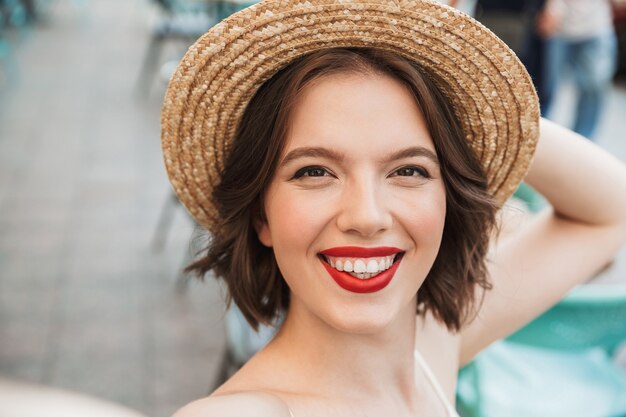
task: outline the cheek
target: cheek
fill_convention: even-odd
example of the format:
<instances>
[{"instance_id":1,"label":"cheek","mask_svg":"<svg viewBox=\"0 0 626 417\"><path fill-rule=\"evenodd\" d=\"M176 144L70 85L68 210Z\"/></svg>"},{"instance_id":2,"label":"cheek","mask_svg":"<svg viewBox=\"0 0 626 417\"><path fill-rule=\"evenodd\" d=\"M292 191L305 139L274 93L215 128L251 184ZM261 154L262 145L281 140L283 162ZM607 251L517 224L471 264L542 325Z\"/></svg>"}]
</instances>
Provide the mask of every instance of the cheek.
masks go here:
<instances>
[{"instance_id":1,"label":"cheek","mask_svg":"<svg viewBox=\"0 0 626 417\"><path fill-rule=\"evenodd\" d=\"M328 223L328 216L325 212L324 207L320 207L319 199L312 201L301 195L282 195L276 192L267 208L268 228L271 234L274 255L279 268L285 280L290 288L297 292L303 291L300 287L306 284L307 280L299 279L305 271L313 271L312 267L317 263L315 242Z\"/></svg>"},{"instance_id":2,"label":"cheek","mask_svg":"<svg viewBox=\"0 0 626 417\"><path fill-rule=\"evenodd\" d=\"M425 230L427 236L430 236L436 240L440 240L442 235L445 222L446 212L445 198L440 200L434 199L424 210L423 220L421 225Z\"/></svg>"},{"instance_id":3,"label":"cheek","mask_svg":"<svg viewBox=\"0 0 626 417\"><path fill-rule=\"evenodd\" d=\"M443 189L435 189L434 192L404 201L402 214L397 217L402 219L406 229L416 242L422 249L429 248L436 254L438 251L442 236L445 222L446 212L446 206L445 193Z\"/></svg>"},{"instance_id":4,"label":"cheek","mask_svg":"<svg viewBox=\"0 0 626 417\"><path fill-rule=\"evenodd\" d=\"M324 227L328 220L328 216L325 212L325 208L320 202L319 198L311 198L305 194L299 195L292 193L288 195L278 192L267 196L269 203L266 207L266 213L272 240L272 245L275 250L276 256L286 252L290 252L297 248L301 252L303 248L308 248Z\"/></svg>"}]
</instances>

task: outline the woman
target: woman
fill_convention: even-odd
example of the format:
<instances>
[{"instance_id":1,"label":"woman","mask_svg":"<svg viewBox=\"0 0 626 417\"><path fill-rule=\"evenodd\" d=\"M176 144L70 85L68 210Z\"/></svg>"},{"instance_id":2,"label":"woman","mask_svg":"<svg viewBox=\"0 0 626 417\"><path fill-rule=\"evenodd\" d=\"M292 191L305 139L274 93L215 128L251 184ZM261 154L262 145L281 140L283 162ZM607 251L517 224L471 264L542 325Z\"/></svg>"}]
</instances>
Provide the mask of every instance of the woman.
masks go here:
<instances>
[{"instance_id":1,"label":"woman","mask_svg":"<svg viewBox=\"0 0 626 417\"><path fill-rule=\"evenodd\" d=\"M620 162L566 130L543 120L539 129L537 100L529 78L510 50L479 24L450 8L425 1L344 1L289 2L263 1L216 26L191 48L170 82L162 116L165 163L175 190L192 215L213 234L207 254L190 267L202 275L211 269L226 281L230 294L252 326L271 322L283 313L286 318L275 338L213 394L182 409L176 416L390 416L455 416L453 404L458 369L490 343L509 334L559 300L567 291L607 263L626 238L626 170ZM521 232L497 239L495 214L523 178L553 205Z\"/></svg>"}]
</instances>

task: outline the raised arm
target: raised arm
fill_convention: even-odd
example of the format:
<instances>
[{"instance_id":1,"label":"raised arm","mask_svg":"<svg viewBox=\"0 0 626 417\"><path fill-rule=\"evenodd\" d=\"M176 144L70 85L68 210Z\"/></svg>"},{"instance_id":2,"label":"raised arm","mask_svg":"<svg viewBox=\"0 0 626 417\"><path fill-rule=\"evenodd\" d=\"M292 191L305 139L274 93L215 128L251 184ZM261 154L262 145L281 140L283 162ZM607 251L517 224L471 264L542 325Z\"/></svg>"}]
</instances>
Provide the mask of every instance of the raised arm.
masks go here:
<instances>
[{"instance_id":1,"label":"raised arm","mask_svg":"<svg viewBox=\"0 0 626 417\"><path fill-rule=\"evenodd\" d=\"M547 120L541 120L541 135L534 160L525 181L543 195L551 206L533 218L521 230L495 241L489 262L493 289L487 292L478 315L462 332L461 364L465 363L495 340L509 335L557 302L573 287L587 280L607 264L626 241L626 168L624 164L584 138Z\"/></svg>"}]
</instances>

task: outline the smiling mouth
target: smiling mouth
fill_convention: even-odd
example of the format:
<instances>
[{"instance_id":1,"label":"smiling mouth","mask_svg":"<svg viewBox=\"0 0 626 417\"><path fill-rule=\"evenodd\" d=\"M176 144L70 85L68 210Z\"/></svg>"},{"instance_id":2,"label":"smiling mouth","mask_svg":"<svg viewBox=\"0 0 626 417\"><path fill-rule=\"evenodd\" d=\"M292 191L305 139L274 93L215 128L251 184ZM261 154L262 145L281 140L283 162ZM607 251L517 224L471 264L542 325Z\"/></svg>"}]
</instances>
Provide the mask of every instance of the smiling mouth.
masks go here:
<instances>
[{"instance_id":1,"label":"smiling mouth","mask_svg":"<svg viewBox=\"0 0 626 417\"><path fill-rule=\"evenodd\" d=\"M319 254L320 259L332 268L338 271L347 273L352 276L359 279L366 280L377 276L383 272L388 270L402 258L404 252L399 252L394 254L385 256L364 257L331 256L324 254Z\"/></svg>"}]
</instances>

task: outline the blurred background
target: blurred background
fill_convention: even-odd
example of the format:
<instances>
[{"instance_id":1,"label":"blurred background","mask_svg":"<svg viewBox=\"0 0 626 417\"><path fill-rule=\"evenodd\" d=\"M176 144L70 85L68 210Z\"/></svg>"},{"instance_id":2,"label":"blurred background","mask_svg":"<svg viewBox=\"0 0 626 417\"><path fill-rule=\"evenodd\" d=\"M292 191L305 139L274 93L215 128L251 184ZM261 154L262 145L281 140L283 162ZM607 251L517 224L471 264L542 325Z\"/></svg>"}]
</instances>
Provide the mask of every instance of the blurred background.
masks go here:
<instances>
[{"instance_id":1,"label":"blurred background","mask_svg":"<svg viewBox=\"0 0 626 417\"><path fill-rule=\"evenodd\" d=\"M0 377L48 385L112 400L151 416L167 416L188 401L206 395L223 345L223 298L215 281L189 282L181 292L174 286L188 254L193 225L182 208L169 205L171 191L161 157L159 113L167 78L159 72L164 63L180 57L190 42L189 36L163 36L170 16L159 4L145 0L52 0L37 2L34 16L25 13L19 2L2 1L6 20L2 32L3 55L0 64ZM162 212L170 207L171 221L157 236Z\"/></svg>"},{"instance_id":2,"label":"blurred background","mask_svg":"<svg viewBox=\"0 0 626 417\"><path fill-rule=\"evenodd\" d=\"M55 396L77 404L82 397L90 412L63 412L63 416L94 415L96 407L113 411L105 415L130 415L168 416L189 401L208 394L222 370L224 355L231 348L226 341L224 291L213 278L202 282L187 279L180 271L203 240L184 210L175 203L163 166L160 148L159 114L166 83L176 63L193 40L224 15L242 6L239 2L122 0L0 0L0 417L27 416L11 412L25 403L42 407ZM592 139L617 157L626 162L626 3L614 0L612 7L618 45L615 67L620 70L608 82L605 104ZM504 38L528 63L537 58L542 44L528 44L541 5L536 2L477 2L469 11ZM553 120L571 126L577 85L566 78L554 95ZM626 286L626 255L623 251L596 281L603 285ZM616 354L615 365L626 369L626 354ZM612 319L626 321L623 315Z\"/></svg>"}]
</instances>

